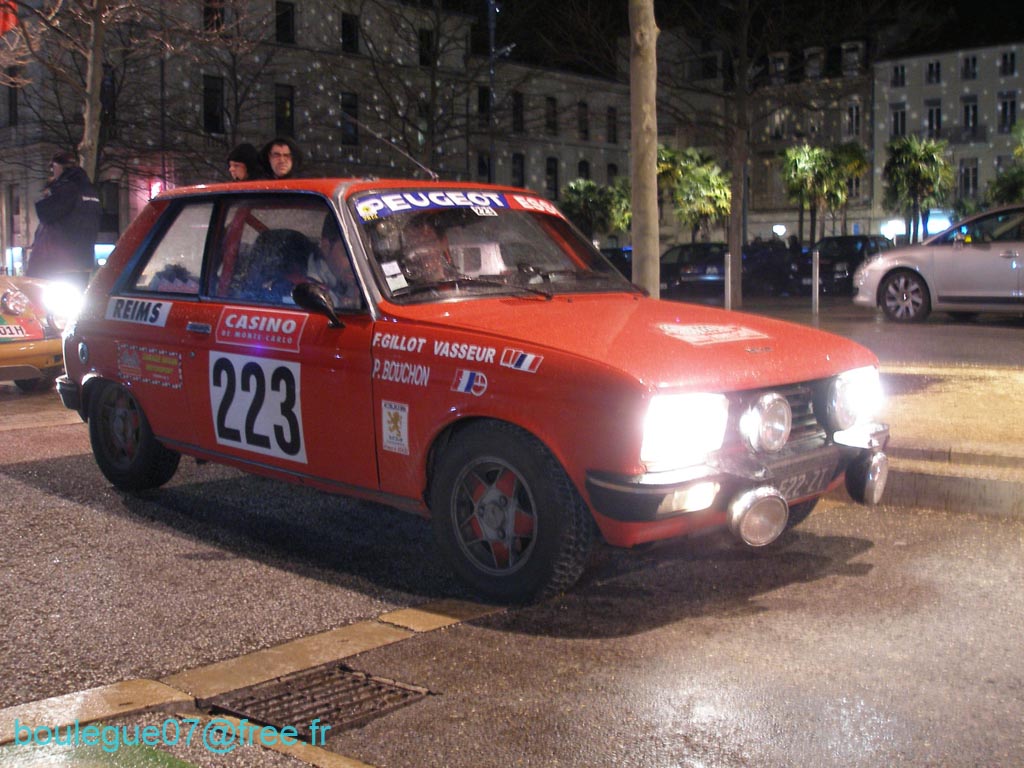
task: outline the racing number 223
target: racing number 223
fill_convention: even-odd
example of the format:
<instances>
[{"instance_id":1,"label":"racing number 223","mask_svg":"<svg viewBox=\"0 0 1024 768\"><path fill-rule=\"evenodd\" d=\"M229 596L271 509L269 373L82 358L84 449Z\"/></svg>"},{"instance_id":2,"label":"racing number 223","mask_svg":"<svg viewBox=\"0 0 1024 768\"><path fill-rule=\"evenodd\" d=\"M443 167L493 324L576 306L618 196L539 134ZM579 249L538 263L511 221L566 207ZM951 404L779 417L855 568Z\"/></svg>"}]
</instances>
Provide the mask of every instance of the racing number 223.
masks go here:
<instances>
[{"instance_id":1,"label":"racing number 223","mask_svg":"<svg viewBox=\"0 0 1024 768\"><path fill-rule=\"evenodd\" d=\"M297 364L230 354L210 355L210 394L217 442L276 457L305 462L305 451L301 428L300 370Z\"/></svg>"}]
</instances>

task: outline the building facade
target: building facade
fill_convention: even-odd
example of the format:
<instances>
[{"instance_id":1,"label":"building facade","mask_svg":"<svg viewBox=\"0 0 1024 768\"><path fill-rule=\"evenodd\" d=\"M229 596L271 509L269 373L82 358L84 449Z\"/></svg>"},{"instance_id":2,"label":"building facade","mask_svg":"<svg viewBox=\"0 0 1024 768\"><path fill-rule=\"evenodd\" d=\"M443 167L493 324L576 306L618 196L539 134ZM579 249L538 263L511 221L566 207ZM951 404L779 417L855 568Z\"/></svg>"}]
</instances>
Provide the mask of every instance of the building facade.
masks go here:
<instances>
[{"instance_id":1,"label":"building facade","mask_svg":"<svg viewBox=\"0 0 1024 768\"><path fill-rule=\"evenodd\" d=\"M136 45L105 52L102 141L97 181L105 211L100 241L110 245L152 196L169 187L228 180L226 156L234 145L245 140L259 147L275 136L293 137L304 154L301 176L379 177L427 176L520 185L556 199L566 183L582 175L601 183L629 171L629 89L622 83L474 55L469 46L474 17L396 0L203 0L164 0L135 24ZM45 184L49 157L58 149L74 149L81 134L81 99L46 67L30 62L19 71L21 86L7 88L0 110L0 267L18 273L37 226L34 204Z\"/></svg>"}]
</instances>

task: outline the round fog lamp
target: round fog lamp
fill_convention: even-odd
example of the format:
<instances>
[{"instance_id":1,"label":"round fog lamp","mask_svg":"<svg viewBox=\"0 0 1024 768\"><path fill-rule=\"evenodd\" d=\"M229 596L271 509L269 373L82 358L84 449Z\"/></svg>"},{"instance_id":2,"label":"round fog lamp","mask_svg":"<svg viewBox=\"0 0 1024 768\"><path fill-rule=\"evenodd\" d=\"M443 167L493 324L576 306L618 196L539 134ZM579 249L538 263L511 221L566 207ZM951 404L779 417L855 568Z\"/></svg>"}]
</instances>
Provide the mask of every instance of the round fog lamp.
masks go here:
<instances>
[{"instance_id":1,"label":"round fog lamp","mask_svg":"<svg viewBox=\"0 0 1024 768\"><path fill-rule=\"evenodd\" d=\"M761 396L746 411L741 418L740 429L752 450L757 451L777 452L784 447L789 437L792 425L792 411L786 398L777 393L769 393Z\"/></svg>"}]
</instances>

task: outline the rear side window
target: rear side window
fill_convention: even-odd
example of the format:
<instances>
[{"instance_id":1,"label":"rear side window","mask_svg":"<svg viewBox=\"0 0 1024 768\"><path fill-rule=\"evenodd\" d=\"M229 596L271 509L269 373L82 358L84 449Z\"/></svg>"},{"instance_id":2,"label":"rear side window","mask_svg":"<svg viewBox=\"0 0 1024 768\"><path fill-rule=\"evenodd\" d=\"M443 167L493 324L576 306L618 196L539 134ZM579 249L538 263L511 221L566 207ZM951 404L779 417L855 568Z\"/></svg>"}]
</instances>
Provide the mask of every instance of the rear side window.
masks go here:
<instances>
[{"instance_id":1,"label":"rear side window","mask_svg":"<svg viewBox=\"0 0 1024 768\"><path fill-rule=\"evenodd\" d=\"M135 290L194 295L199 292L203 254L209 228L213 204L207 202L182 207L171 224L148 254L137 277L132 286Z\"/></svg>"}]
</instances>

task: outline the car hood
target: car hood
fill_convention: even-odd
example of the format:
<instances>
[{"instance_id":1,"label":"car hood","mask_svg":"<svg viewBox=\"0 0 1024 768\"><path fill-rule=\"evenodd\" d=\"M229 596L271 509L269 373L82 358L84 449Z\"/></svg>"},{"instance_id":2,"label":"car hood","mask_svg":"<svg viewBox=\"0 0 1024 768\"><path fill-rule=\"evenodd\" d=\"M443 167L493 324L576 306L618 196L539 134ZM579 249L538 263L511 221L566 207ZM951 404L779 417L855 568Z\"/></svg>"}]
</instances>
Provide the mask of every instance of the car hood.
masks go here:
<instances>
[{"instance_id":1,"label":"car hood","mask_svg":"<svg viewBox=\"0 0 1024 768\"><path fill-rule=\"evenodd\" d=\"M851 341L822 331L761 316L627 294L558 296L550 301L517 298L489 299L403 307L394 312L416 320L491 335L500 343L522 344L526 353L573 355L604 367L619 369L651 388L697 390L745 390L826 377L851 368L878 364L874 353Z\"/></svg>"}]
</instances>

